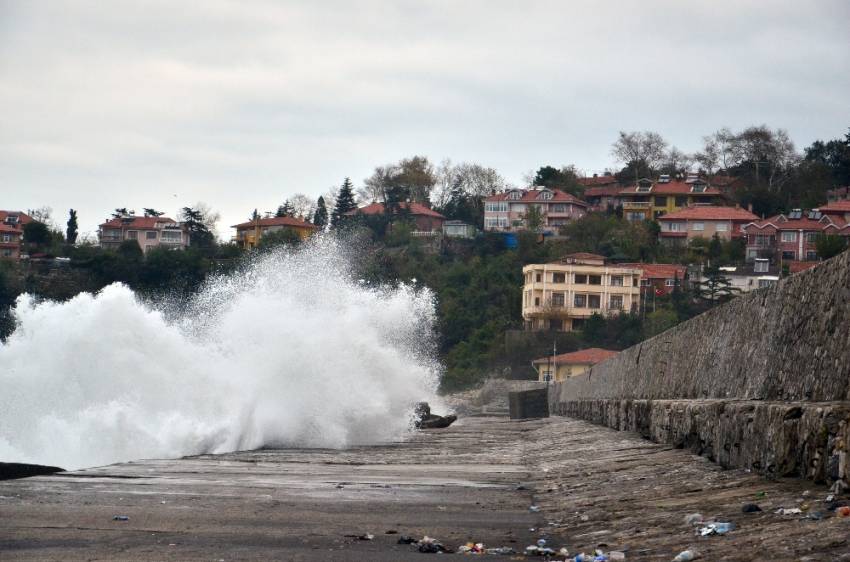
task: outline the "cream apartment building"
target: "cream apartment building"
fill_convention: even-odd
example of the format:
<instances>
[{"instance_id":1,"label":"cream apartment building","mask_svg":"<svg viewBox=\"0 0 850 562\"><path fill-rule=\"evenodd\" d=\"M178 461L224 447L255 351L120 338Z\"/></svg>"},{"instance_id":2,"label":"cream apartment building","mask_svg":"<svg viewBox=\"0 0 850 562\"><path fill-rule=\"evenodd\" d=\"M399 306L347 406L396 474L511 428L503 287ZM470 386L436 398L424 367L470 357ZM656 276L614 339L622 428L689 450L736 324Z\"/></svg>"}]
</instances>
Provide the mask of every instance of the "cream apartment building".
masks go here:
<instances>
[{"instance_id":1,"label":"cream apartment building","mask_svg":"<svg viewBox=\"0 0 850 562\"><path fill-rule=\"evenodd\" d=\"M524 279L522 312L525 329L569 331L580 329L587 318L596 313L607 316L638 310L640 302L640 284L641 270L631 267L624 267L608 264L604 257L593 254L577 253L566 256L557 262L546 264L530 264L523 268Z\"/></svg>"}]
</instances>

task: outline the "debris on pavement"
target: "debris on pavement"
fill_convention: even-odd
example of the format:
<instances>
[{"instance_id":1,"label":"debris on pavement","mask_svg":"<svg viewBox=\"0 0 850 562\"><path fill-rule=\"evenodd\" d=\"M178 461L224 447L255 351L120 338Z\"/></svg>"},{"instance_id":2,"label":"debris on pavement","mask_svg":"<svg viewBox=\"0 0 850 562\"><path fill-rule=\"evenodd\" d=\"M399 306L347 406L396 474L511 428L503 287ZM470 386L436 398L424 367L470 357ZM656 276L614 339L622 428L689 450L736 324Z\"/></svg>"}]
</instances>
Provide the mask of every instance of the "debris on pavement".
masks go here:
<instances>
[{"instance_id":1,"label":"debris on pavement","mask_svg":"<svg viewBox=\"0 0 850 562\"><path fill-rule=\"evenodd\" d=\"M397 544L408 544L406 545L414 544L418 543L418 540L412 537L405 535L403 535L398 539Z\"/></svg>"},{"instance_id":2,"label":"debris on pavement","mask_svg":"<svg viewBox=\"0 0 850 562\"><path fill-rule=\"evenodd\" d=\"M539 512L540 511L540 507L536 505L532 505L529 507L529 511L535 513Z\"/></svg>"},{"instance_id":3,"label":"debris on pavement","mask_svg":"<svg viewBox=\"0 0 850 562\"><path fill-rule=\"evenodd\" d=\"M690 562L699 558L700 556L696 551L690 550L686 550L681 552L674 558L672 562Z\"/></svg>"},{"instance_id":4,"label":"debris on pavement","mask_svg":"<svg viewBox=\"0 0 850 562\"><path fill-rule=\"evenodd\" d=\"M802 514L803 511L799 508L779 508L773 513L781 515L793 515Z\"/></svg>"},{"instance_id":5,"label":"debris on pavement","mask_svg":"<svg viewBox=\"0 0 850 562\"><path fill-rule=\"evenodd\" d=\"M357 540L366 541L371 541L374 539L375 535L370 533L367 533L359 535L353 534L345 535L346 538L353 538Z\"/></svg>"},{"instance_id":6,"label":"debris on pavement","mask_svg":"<svg viewBox=\"0 0 850 562\"><path fill-rule=\"evenodd\" d=\"M697 525L703 523L703 518L702 514L698 513L693 513L686 516L684 520L687 525Z\"/></svg>"},{"instance_id":7,"label":"debris on pavement","mask_svg":"<svg viewBox=\"0 0 850 562\"><path fill-rule=\"evenodd\" d=\"M762 510L757 504L751 503L747 503L742 505L742 512L745 513L750 513L761 512Z\"/></svg>"},{"instance_id":8,"label":"debris on pavement","mask_svg":"<svg viewBox=\"0 0 850 562\"><path fill-rule=\"evenodd\" d=\"M126 515L116 515L111 518L115 521L128 521L129 519L130 518Z\"/></svg>"},{"instance_id":9,"label":"debris on pavement","mask_svg":"<svg viewBox=\"0 0 850 562\"><path fill-rule=\"evenodd\" d=\"M712 522L701 528L698 532L700 536L705 536L720 535L728 533L730 531L734 530L735 526L734 523L722 522Z\"/></svg>"}]
</instances>

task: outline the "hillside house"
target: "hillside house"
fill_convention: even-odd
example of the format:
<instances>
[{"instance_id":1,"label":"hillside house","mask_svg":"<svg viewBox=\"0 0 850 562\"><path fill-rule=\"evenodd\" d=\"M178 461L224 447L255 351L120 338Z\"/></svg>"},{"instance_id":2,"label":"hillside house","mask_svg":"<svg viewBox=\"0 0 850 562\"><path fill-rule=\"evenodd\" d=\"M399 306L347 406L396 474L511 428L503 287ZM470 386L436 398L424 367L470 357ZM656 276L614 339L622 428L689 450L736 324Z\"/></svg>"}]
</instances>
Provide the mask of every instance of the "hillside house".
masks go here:
<instances>
[{"instance_id":1,"label":"hillside house","mask_svg":"<svg viewBox=\"0 0 850 562\"><path fill-rule=\"evenodd\" d=\"M275 217L259 218L232 226L236 231L235 243L245 250L257 247L264 235L271 233L286 230L292 231L303 240L307 238L319 228L314 225L299 218L287 216Z\"/></svg>"},{"instance_id":2,"label":"hillside house","mask_svg":"<svg viewBox=\"0 0 850 562\"><path fill-rule=\"evenodd\" d=\"M113 218L99 225L99 238L100 246L105 249L117 249L125 240L132 240L137 242L142 250L146 253L153 248L162 246L171 249L185 249L189 244L189 235L183 224L168 217L139 217L132 215Z\"/></svg>"},{"instance_id":3,"label":"hillside house","mask_svg":"<svg viewBox=\"0 0 850 562\"><path fill-rule=\"evenodd\" d=\"M752 261L758 258L766 258L774 262L817 261L816 241L818 236L822 234L850 236L850 223L840 216L825 214L818 210L805 211L796 209L787 214L782 214L762 220L754 221L742 227L742 231L746 236L746 261Z\"/></svg>"},{"instance_id":4,"label":"hillside house","mask_svg":"<svg viewBox=\"0 0 850 562\"><path fill-rule=\"evenodd\" d=\"M446 219L443 215L420 203L412 202L403 202L398 204L399 210L398 216L406 218L412 222L416 232L425 233L438 233L443 231L443 225ZM345 215L352 216L363 215L367 216L372 215L383 215L387 213L386 205L384 203L376 202L348 212Z\"/></svg>"},{"instance_id":5,"label":"hillside house","mask_svg":"<svg viewBox=\"0 0 850 562\"><path fill-rule=\"evenodd\" d=\"M747 210L735 207L727 207L708 205L699 205L668 213L658 218L660 226L659 240L663 242L673 244L683 241L687 242L695 238L704 238L709 239L716 235L723 241L728 241L734 238L740 238L744 235L741 229L743 225L759 220L758 216Z\"/></svg>"},{"instance_id":6,"label":"hillside house","mask_svg":"<svg viewBox=\"0 0 850 562\"><path fill-rule=\"evenodd\" d=\"M532 366L538 374L539 382L561 382L570 377L582 375L589 371L591 367L608 359L618 354L620 352L599 348L589 348L583 350L536 359L532 362Z\"/></svg>"},{"instance_id":7,"label":"hillside house","mask_svg":"<svg viewBox=\"0 0 850 562\"><path fill-rule=\"evenodd\" d=\"M498 231L505 232L527 230L526 216L531 206L535 206L542 216L542 224L539 231L557 233L562 226L585 215L589 207L587 203L568 193L555 189L537 187L526 190L514 189L493 195L485 198L484 227L485 231Z\"/></svg>"},{"instance_id":8,"label":"hillside house","mask_svg":"<svg viewBox=\"0 0 850 562\"><path fill-rule=\"evenodd\" d=\"M620 190L619 197L622 201L623 215L627 220L634 221L653 220L665 214L674 212L689 207L699 205L720 205L724 200L722 193L701 178L693 177L686 180L673 180L668 176L660 176L659 180L641 179L633 186Z\"/></svg>"},{"instance_id":9,"label":"hillside house","mask_svg":"<svg viewBox=\"0 0 850 562\"><path fill-rule=\"evenodd\" d=\"M23 239L23 229L25 225L35 220L24 212L16 211L0 210L0 258L17 259L21 258Z\"/></svg>"}]
</instances>

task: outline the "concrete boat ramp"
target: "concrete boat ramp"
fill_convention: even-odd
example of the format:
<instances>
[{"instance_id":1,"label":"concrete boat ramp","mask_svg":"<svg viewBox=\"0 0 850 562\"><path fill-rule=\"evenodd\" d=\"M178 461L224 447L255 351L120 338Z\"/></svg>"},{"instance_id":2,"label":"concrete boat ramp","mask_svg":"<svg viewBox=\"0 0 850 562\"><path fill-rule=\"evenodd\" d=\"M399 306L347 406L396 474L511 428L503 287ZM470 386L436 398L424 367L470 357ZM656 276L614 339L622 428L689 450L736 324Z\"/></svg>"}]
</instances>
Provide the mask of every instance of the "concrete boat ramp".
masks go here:
<instances>
[{"instance_id":1,"label":"concrete boat ramp","mask_svg":"<svg viewBox=\"0 0 850 562\"><path fill-rule=\"evenodd\" d=\"M543 537L556 551L565 546L571 553L619 550L630 560L670 560L682 550L695 549L703 560L850 560L850 517L839 517L834 510L845 496L826 501L829 490L801 480L770 481L743 471L723 469L705 459L625 433L565 418L519 422L500 417L467 417L447 429L422 431L406 442L338 451L293 449L265 450L167 460L149 460L45 476L0 482L0 560L426 560L431 556L465 556L421 554L415 545L397 544L403 534L419 539L426 535L453 549L468 542L482 542L488 547L510 547L520 553ZM699 536L699 527L684 522L687 515L700 512L705 520L733 522L735 529L723 535ZM742 513L744 503L758 503L762 512ZM487 559L525 559L520 554L491 556ZM774 512L779 508L803 510L786 516Z\"/></svg>"}]
</instances>

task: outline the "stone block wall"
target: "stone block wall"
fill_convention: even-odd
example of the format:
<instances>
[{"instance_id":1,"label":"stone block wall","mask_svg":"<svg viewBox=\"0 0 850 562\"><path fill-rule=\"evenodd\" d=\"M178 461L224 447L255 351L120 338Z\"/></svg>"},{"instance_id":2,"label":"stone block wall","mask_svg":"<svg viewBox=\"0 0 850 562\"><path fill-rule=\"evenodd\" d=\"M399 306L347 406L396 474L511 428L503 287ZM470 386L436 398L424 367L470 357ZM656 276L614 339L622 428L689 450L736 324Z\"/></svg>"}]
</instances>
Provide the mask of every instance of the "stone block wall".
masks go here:
<instances>
[{"instance_id":1,"label":"stone block wall","mask_svg":"<svg viewBox=\"0 0 850 562\"><path fill-rule=\"evenodd\" d=\"M587 374L550 386L550 411L580 418L623 430L637 431L654 440L687 447L726 466L749 468L770 475L794 475L829 481L850 479L846 453L850 415L850 251L811 269L783 280L775 286L744 295L623 352L593 367Z\"/></svg>"}]
</instances>

